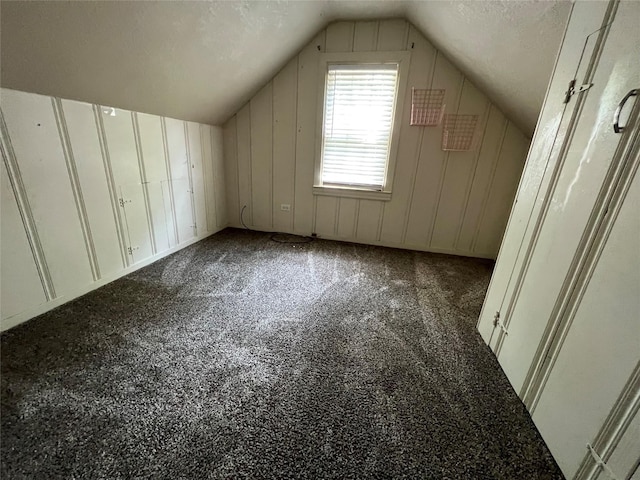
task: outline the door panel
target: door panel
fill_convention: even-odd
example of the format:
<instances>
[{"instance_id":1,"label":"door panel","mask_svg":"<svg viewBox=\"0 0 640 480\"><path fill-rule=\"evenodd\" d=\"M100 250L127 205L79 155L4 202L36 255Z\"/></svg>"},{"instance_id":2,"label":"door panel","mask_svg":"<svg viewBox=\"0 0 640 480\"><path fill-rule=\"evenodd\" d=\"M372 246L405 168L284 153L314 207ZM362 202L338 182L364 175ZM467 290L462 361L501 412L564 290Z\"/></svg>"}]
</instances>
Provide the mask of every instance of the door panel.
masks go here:
<instances>
[{"instance_id":1,"label":"door panel","mask_svg":"<svg viewBox=\"0 0 640 480\"><path fill-rule=\"evenodd\" d=\"M571 478L583 457L586 444L593 441L640 358L640 247L640 178L636 175L595 269L533 415L533 419L566 476Z\"/></svg>"},{"instance_id":2,"label":"door panel","mask_svg":"<svg viewBox=\"0 0 640 480\"><path fill-rule=\"evenodd\" d=\"M565 138L570 121L572 111L576 104L575 98L566 106L561 103L569 81L576 77L576 67L581 64L580 57L589 35L600 28L607 8L607 2L579 2L574 5L569 27L566 33L533 140L511 214L479 321L478 329L484 340L494 349L498 336L493 321L495 313L503 310L513 296L527 250L527 246L533 235L535 221L541 210L543 202L557 159L557 151ZM587 65L583 65L579 70L583 77ZM585 52L586 59L590 57L590 52ZM538 339L532 339L536 345Z\"/></svg>"},{"instance_id":3,"label":"door panel","mask_svg":"<svg viewBox=\"0 0 640 480\"><path fill-rule=\"evenodd\" d=\"M148 224L147 214L142 185L138 184L129 184L120 186L121 197L124 203L123 211L125 220L128 240L129 240L131 264L137 263L153 255L151 244L151 239Z\"/></svg>"},{"instance_id":4,"label":"door panel","mask_svg":"<svg viewBox=\"0 0 640 480\"><path fill-rule=\"evenodd\" d=\"M516 391L520 390L536 352L554 307L579 244L620 139L620 135L614 133L611 124L614 112L620 99L637 84L640 77L636 47L640 40L632 21L640 15L640 4L625 1L620 6L599 61L591 89L581 95L587 96L545 216L516 302L508 319L508 333L498 354L500 362Z\"/></svg>"}]
</instances>

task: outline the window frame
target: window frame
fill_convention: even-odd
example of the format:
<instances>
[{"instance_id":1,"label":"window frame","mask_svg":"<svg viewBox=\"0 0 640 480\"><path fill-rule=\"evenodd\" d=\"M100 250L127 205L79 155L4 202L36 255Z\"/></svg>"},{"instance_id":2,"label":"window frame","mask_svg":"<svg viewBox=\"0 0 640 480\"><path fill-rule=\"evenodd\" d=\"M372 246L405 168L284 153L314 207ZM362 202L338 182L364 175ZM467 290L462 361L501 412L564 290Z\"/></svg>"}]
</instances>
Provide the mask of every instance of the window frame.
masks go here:
<instances>
[{"instance_id":1,"label":"window frame","mask_svg":"<svg viewBox=\"0 0 640 480\"><path fill-rule=\"evenodd\" d=\"M397 51L395 52L346 52L324 53L320 54L319 65L319 83L317 105L317 126L313 191L313 195L324 195L365 199L390 200L391 196L399 143L400 128L402 123L411 53L407 51ZM390 137L389 154L385 170L384 183L381 190L362 186L352 186L322 185L322 172L324 133L324 116L325 110L328 66L341 65L371 65L398 64L395 104Z\"/></svg>"}]
</instances>

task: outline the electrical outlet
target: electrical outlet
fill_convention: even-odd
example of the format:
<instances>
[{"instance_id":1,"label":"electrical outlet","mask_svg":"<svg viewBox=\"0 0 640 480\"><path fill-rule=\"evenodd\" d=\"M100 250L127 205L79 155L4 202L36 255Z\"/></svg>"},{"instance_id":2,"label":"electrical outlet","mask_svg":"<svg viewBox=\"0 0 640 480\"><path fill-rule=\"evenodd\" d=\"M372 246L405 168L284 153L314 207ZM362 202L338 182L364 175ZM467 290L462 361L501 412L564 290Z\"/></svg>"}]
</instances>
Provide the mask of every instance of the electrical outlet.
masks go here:
<instances>
[{"instance_id":1,"label":"electrical outlet","mask_svg":"<svg viewBox=\"0 0 640 480\"><path fill-rule=\"evenodd\" d=\"M290 204L281 204L280 209L281 207L281 211L284 211L289 212L290 210Z\"/></svg>"}]
</instances>

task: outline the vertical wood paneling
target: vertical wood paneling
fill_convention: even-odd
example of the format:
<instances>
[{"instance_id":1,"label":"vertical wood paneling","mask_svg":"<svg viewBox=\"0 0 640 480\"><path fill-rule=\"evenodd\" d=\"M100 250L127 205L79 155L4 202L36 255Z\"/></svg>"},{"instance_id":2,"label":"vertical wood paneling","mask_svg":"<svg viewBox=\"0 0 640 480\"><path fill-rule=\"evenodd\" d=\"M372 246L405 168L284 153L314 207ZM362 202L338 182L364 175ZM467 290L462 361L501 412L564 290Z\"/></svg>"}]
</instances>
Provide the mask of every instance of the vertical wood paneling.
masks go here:
<instances>
[{"instance_id":1,"label":"vertical wood paneling","mask_svg":"<svg viewBox=\"0 0 640 480\"><path fill-rule=\"evenodd\" d=\"M214 146L212 143L213 139L211 126L194 124L198 131L200 136L200 148L205 180L205 188L207 229L211 231L215 231L217 222L217 217L215 199L215 191L213 175L214 167ZM216 154L218 146L215 145ZM190 138L193 136L190 134Z\"/></svg>"},{"instance_id":2,"label":"vertical wood paneling","mask_svg":"<svg viewBox=\"0 0 640 480\"><path fill-rule=\"evenodd\" d=\"M358 204L359 200L348 198L339 198L339 206L337 236L344 238L355 238L356 233L355 228L355 223Z\"/></svg>"},{"instance_id":3,"label":"vertical wood paneling","mask_svg":"<svg viewBox=\"0 0 640 480\"><path fill-rule=\"evenodd\" d=\"M20 214L4 163L0 161L0 201L2 227L0 231L0 281L2 286L0 290L1 296L1 312L2 318L7 318L29 308L36 306L46 301L45 294Z\"/></svg>"},{"instance_id":4,"label":"vertical wood paneling","mask_svg":"<svg viewBox=\"0 0 640 480\"><path fill-rule=\"evenodd\" d=\"M326 39L325 52L349 52L353 50L354 27L354 22L336 22L329 25L326 30Z\"/></svg>"},{"instance_id":5,"label":"vertical wood paneling","mask_svg":"<svg viewBox=\"0 0 640 480\"><path fill-rule=\"evenodd\" d=\"M474 238L481 226L483 190L489 188L498 153L500 114L472 84L408 22L400 19L358 22L344 21L332 23L309 44L225 126L225 158L229 188L229 214L237 216L242 206L246 204L245 221L259 229L285 231L306 235L314 231L320 235L335 236L343 239L470 255L487 255L473 251ZM450 153L441 150L442 125L435 127L410 126L411 92L409 88L402 100L403 116L399 133L399 144L391 197L388 201L364 200L342 197L314 196L312 191L318 130L318 98L321 87L318 64L320 52L407 51L411 52L408 87L444 89L446 113L479 114L474 148L470 152ZM486 233L498 238L502 232L494 230L500 223L495 221ZM290 214L279 209L281 204L292 205ZM523 151L529 142L522 137L518 141ZM271 224L266 211L256 211L270 207ZM513 189L507 188L506 196L513 195ZM272 183L264 182L271 172ZM295 137L290 134L295 121ZM270 121L272 134L268 136Z\"/></svg>"},{"instance_id":6,"label":"vertical wood paneling","mask_svg":"<svg viewBox=\"0 0 640 480\"><path fill-rule=\"evenodd\" d=\"M199 125L188 126L182 121L166 118L164 122L170 170L170 182L165 189L170 192L176 224L176 242L179 244L193 237L194 233L193 224L194 226L191 189L189 178L190 163L202 164ZM187 139L187 130L189 138Z\"/></svg>"},{"instance_id":7,"label":"vertical wood paneling","mask_svg":"<svg viewBox=\"0 0 640 480\"><path fill-rule=\"evenodd\" d=\"M457 236L462 223L466 201L471 185L479 150L477 143L483 135L489 101L468 81L464 81L457 113L479 115L474 136L474 148L465 152L450 152L446 159L444 177L438 201L438 208L430 243L433 248L444 250L454 250Z\"/></svg>"},{"instance_id":8,"label":"vertical wood paneling","mask_svg":"<svg viewBox=\"0 0 640 480\"><path fill-rule=\"evenodd\" d=\"M274 79L273 84L273 218L273 229L277 231L293 231L293 217L295 170L296 127L297 75L298 65L296 56ZM287 204L291 206L291 211L281 211L281 204Z\"/></svg>"},{"instance_id":9,"label":"vertical wood paneling","mask_svg":"<svg viewBox=\"0 0 640 480\"><path fill-rule=\"evenodd\" d=\"M227 213L230 224L236 226L240 226L239 213L238 171L237 140L236 117L235 114L225 125L223 130L224 152L225 181Z\"/></svg>"},{"instance_id":10,"label":"vertical wood paneling","mask_svg":"<svg viewBox=\"0 0 640 480\"><path fill-rule=\"evenodd\" d=\"M379 22L379 26L377 40L377 51L399 51L405 49L407 34L409 23L402 19L388 19Z\"/></svg>"},{"instance_id":11,"label":"vertical wood paneling","mask_svg":"<svg viewBox=\"0 0 640 480\"><path fill-rule=\"evenodd\" d=\"M489 115L483 139L471 189L468 199L464 218L456 246L460 251L471 252L473 241L483 207L489 192L490 185L497 162L506 125L506 120L504 116L496 107L492 106Z\"/></svg>"},{"instance_id":12,"label":"vertical wood paneling","mask_svg":"<svg viewBox=\"0 0 640 480\"><path fill-rule=\"evenodd\" d=\"M186 163L185 122L169 119L169 140L160 117L2 89L2 113L0 117L0 137L3 160L0 183L2 216L0 269L2 278L2 329L8 328L72 299L120 276L134 265L151 261L153 253L149 226L152 222L156 235L157 258L166 255L170 247L165 235L173 229L171 200L166 190L172 165L168 159L170 149L175 160L173 165L178 189L184 190L188 203L188 218L192 218L190 165ZM210 158L217 156L221 159L221 129L193 124L198 135L193 149L197 157L202 156L199 129L205 130L209 162L210 184L220 186L221 195L225 196L223 167L216 169ZM215 200L210 199L214 214L212 232L219 230L215 223Z\"/></svg>"},{"instance_id":13,"label":"vertical wood paneling","mask_svg":"<svg viewBox=\"0 0 640 480\"><path fill-rule=\"evenodd\" d=\"M205 146L196 145L201 139L204 143L205 136L209 135L209 127L193 122L187 122L187 133L189 145L189 163L190 163L193 210L195 229L196 236L207 231L207 204L205 182L205 169L204 164L207 150ZM214 188L212 184L210 188Z\"/></svg>"},{"instance_id":14,"label":"vertical wood paneling","mask_svg":"<svg viewBox=\"0 0 640 480\"><path fill-rule=\"evenodd\" d=\"M496 257L512 205L514 196L523 167L528 145L522 134L513 124L509 122L502 147L499 156L494 177L489 188L489 196L484 208L473 248L473 252L480 255Z\"/></svg>"},{"instance_id":15,"label":"vertical wood paneling","mask_svg":"<svg viewBox=\"0 0 640 480\"><path fill-rule=\"evenodd\" d=\"M162 126L160 117L146 114L136 113L135 117L137 123L141 154L144 166L150 213L156 251L163 251L173 246L174 222L170 194L168 187L169 176L167 161L165 154Z\"/></svg>"},{"instance_id":16,"label":"vertical wood paneling","mask_svg":"<svg viewBox=\"0 0 640 480\"><path fill-rule=\"evenodd\" d=\"M378 236L379 224L382 211L382 202L371 200L360 200L356 233L356 239L367 242L374 242L378 240Z\"/></svg>"},{"instance_id":17,"label":"vertical wood paneling","mask_svg":"<svg viewBox=\"0 0 640 480\"><path fill-rule=\"evenodd\" d=\"M272 106L273 100L273 92L271 81L250 101L251 137L251 164L252 222L256 227L268 230L272 230L272 214L273 210L272 187L273 122Z\"/></svg>"},{"instance_id":18,"label":"vertical wood paneling","mask_svg":"<svg viewBox=\"0 0 640 480\"><path fill-rule=\"evenodd\" d=\"M11 91L3 91L2 100L2 109L26 193L57 295L63 295L93 281L93 276L90 266L85 243L65 161L51 98Z\"/></svg>"},{"instance_id":19,"label":"vertical wood paneling","mask_svg":"<svg viewBox=\"0 0 640 480\"><path fill-rule=\"evenodd\" d=\"M240 214L245 224L249 226L253 226L252 213L252 194L251 187L252 183L251 158L251 122L250 105L248 102L237 114L237 146L238 168L239 190L239 200ZM244 215L242 212L244 208Z\"/></svg>"},{"instance_id":20,"label":"vertical wood paneling","mask_svg":"<svg viewBox=\"0 0 640 480\"><path fill-rule=\"evenodd\" d=\"M414 186L405 240L407 244L426 246L430 240L443 178L447 154L441 148L442 124L436 127L425 128L423 136L418 165ZM437 53L434 75L431 89L445 89L445 113L456 113L460 90L462 86L463 76L442 54Z\"/></svg>"},{"instance_id":21,"label":"vertical wood paneling","mask_svg":"<svg viewBox=\"0 0 640 480\"><path fill-rule=\"evenodd\" d=\"M321 235L334 236L336 232L336 212L338 199L334 197L324 196L317 196L316 201L315 234Z\"/></svg>"},{"instance_id":22,"label":"vertical wood paneling","mask_svg":"<svg viewBox=\"0 0 640 480\"><path fill-rule=\"evenodd\" d=\"M294 232L304 235L312 234L313 216L313 200L312 189L314 178L314 158L316 131L318 72L318 64L320 51L324 49L324 32L320 33L312 42L305 47L299 55L298 64L298 78L297 125L295 183Z\"/></svg>"},{"instance_id":23,"label":"vertical wood paneling","mask_svg":"<svg viewBox=\"0 0 640 480\"><path fill-rule=\"evenodd\" d=\"M113 176L116 195L123 200L125 206L120 206L121 216L124 222L127 246L135 250L136 255L129 255L130 262L135 263L152 255L152 234L150 229L148 213L144 195L132 120L131 112L107 107L99 107L104 136L106 141L105 148L108 153Z\"/></svg>"},{"instance_id":24,"label":"vertical wood paneling","mask_svg":"<svg viewBox=\"0 0 640 480\"><path fill-rule=\"evenodd\" d=\"M376 48L378 33L378 21L363 21L355 23L353 46L353 52L370 51L374 51Z\"/></svg>"},{"instance_id":25,"label":"vertical wood paneling","mask_svg":"<svg viewBox=\"0 0 640 480\"><path fill-rule=\"evenodd\" d=\"M426 127L412 126L405 120L401 125L392 198L383 205L383 221L381 235L381 241L401 244L407 220L417 165L421 138ZM418 88L430 88L435 61L436 51L415 28L411 26L407 45L413 45L408 82L404 102L405 118L411 111L411 86Z\"/></svg>"},{"instance_id":26,"label":"vertical wood paneling","mask_svg":"<svg viewBox=\"0 0 640 480\"><path fill-rule=\"evenodd\" d=\"M206 205L214 205L215 220L209 216L209 231L213 232L225 227L228 223L226 211L225 176L223 150L223 130L219 127L201 126L210 130L211 146L212 168L207 174L206 185L211 185L212 191L207 188Z\"/></svg>"},{"instance_id":27,"label":"vertical wood paneling","mask_svg":"<svg viewBox=\"0 0 640 480\"><path fill-rule=\"evenodd\" d=\"M119 238L118 230L117 217L112 207L111 197L103 161L98 134L94 120L94 114L92 106L84 103L62 100L61 104L63 108L69 137L73 151L79 180L83 188L83 196L101 276L107 276L113 274L126 266L125 254Z\"/></svg>"}]
</instances>

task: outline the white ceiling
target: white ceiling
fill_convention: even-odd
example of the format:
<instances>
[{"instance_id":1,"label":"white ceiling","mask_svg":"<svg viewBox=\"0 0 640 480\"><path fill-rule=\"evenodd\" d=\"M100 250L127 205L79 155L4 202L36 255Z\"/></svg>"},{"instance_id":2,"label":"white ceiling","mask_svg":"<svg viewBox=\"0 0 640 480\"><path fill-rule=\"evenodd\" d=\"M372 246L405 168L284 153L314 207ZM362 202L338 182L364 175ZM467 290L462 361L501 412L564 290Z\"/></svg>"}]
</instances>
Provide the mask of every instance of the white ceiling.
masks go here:
<instances>
[{"instance_id":1,"label":"white ceiling","mask_svg":"<svg viewBox=\"0 0 640 480\"><path fill-rule=\"evenodd\" d=\"M212 124L221 124L233 114L328 22L338 19L405 17L415 25L497 104L527 135L532 133L571 6L570 1L477 1L473 0L453 1L290 1L286 0L254 1L234 1L168 2L120 1L104 2L2 2L0 6L1 24L1 85L6 87Z\"/></svg>"}]
</instances>

